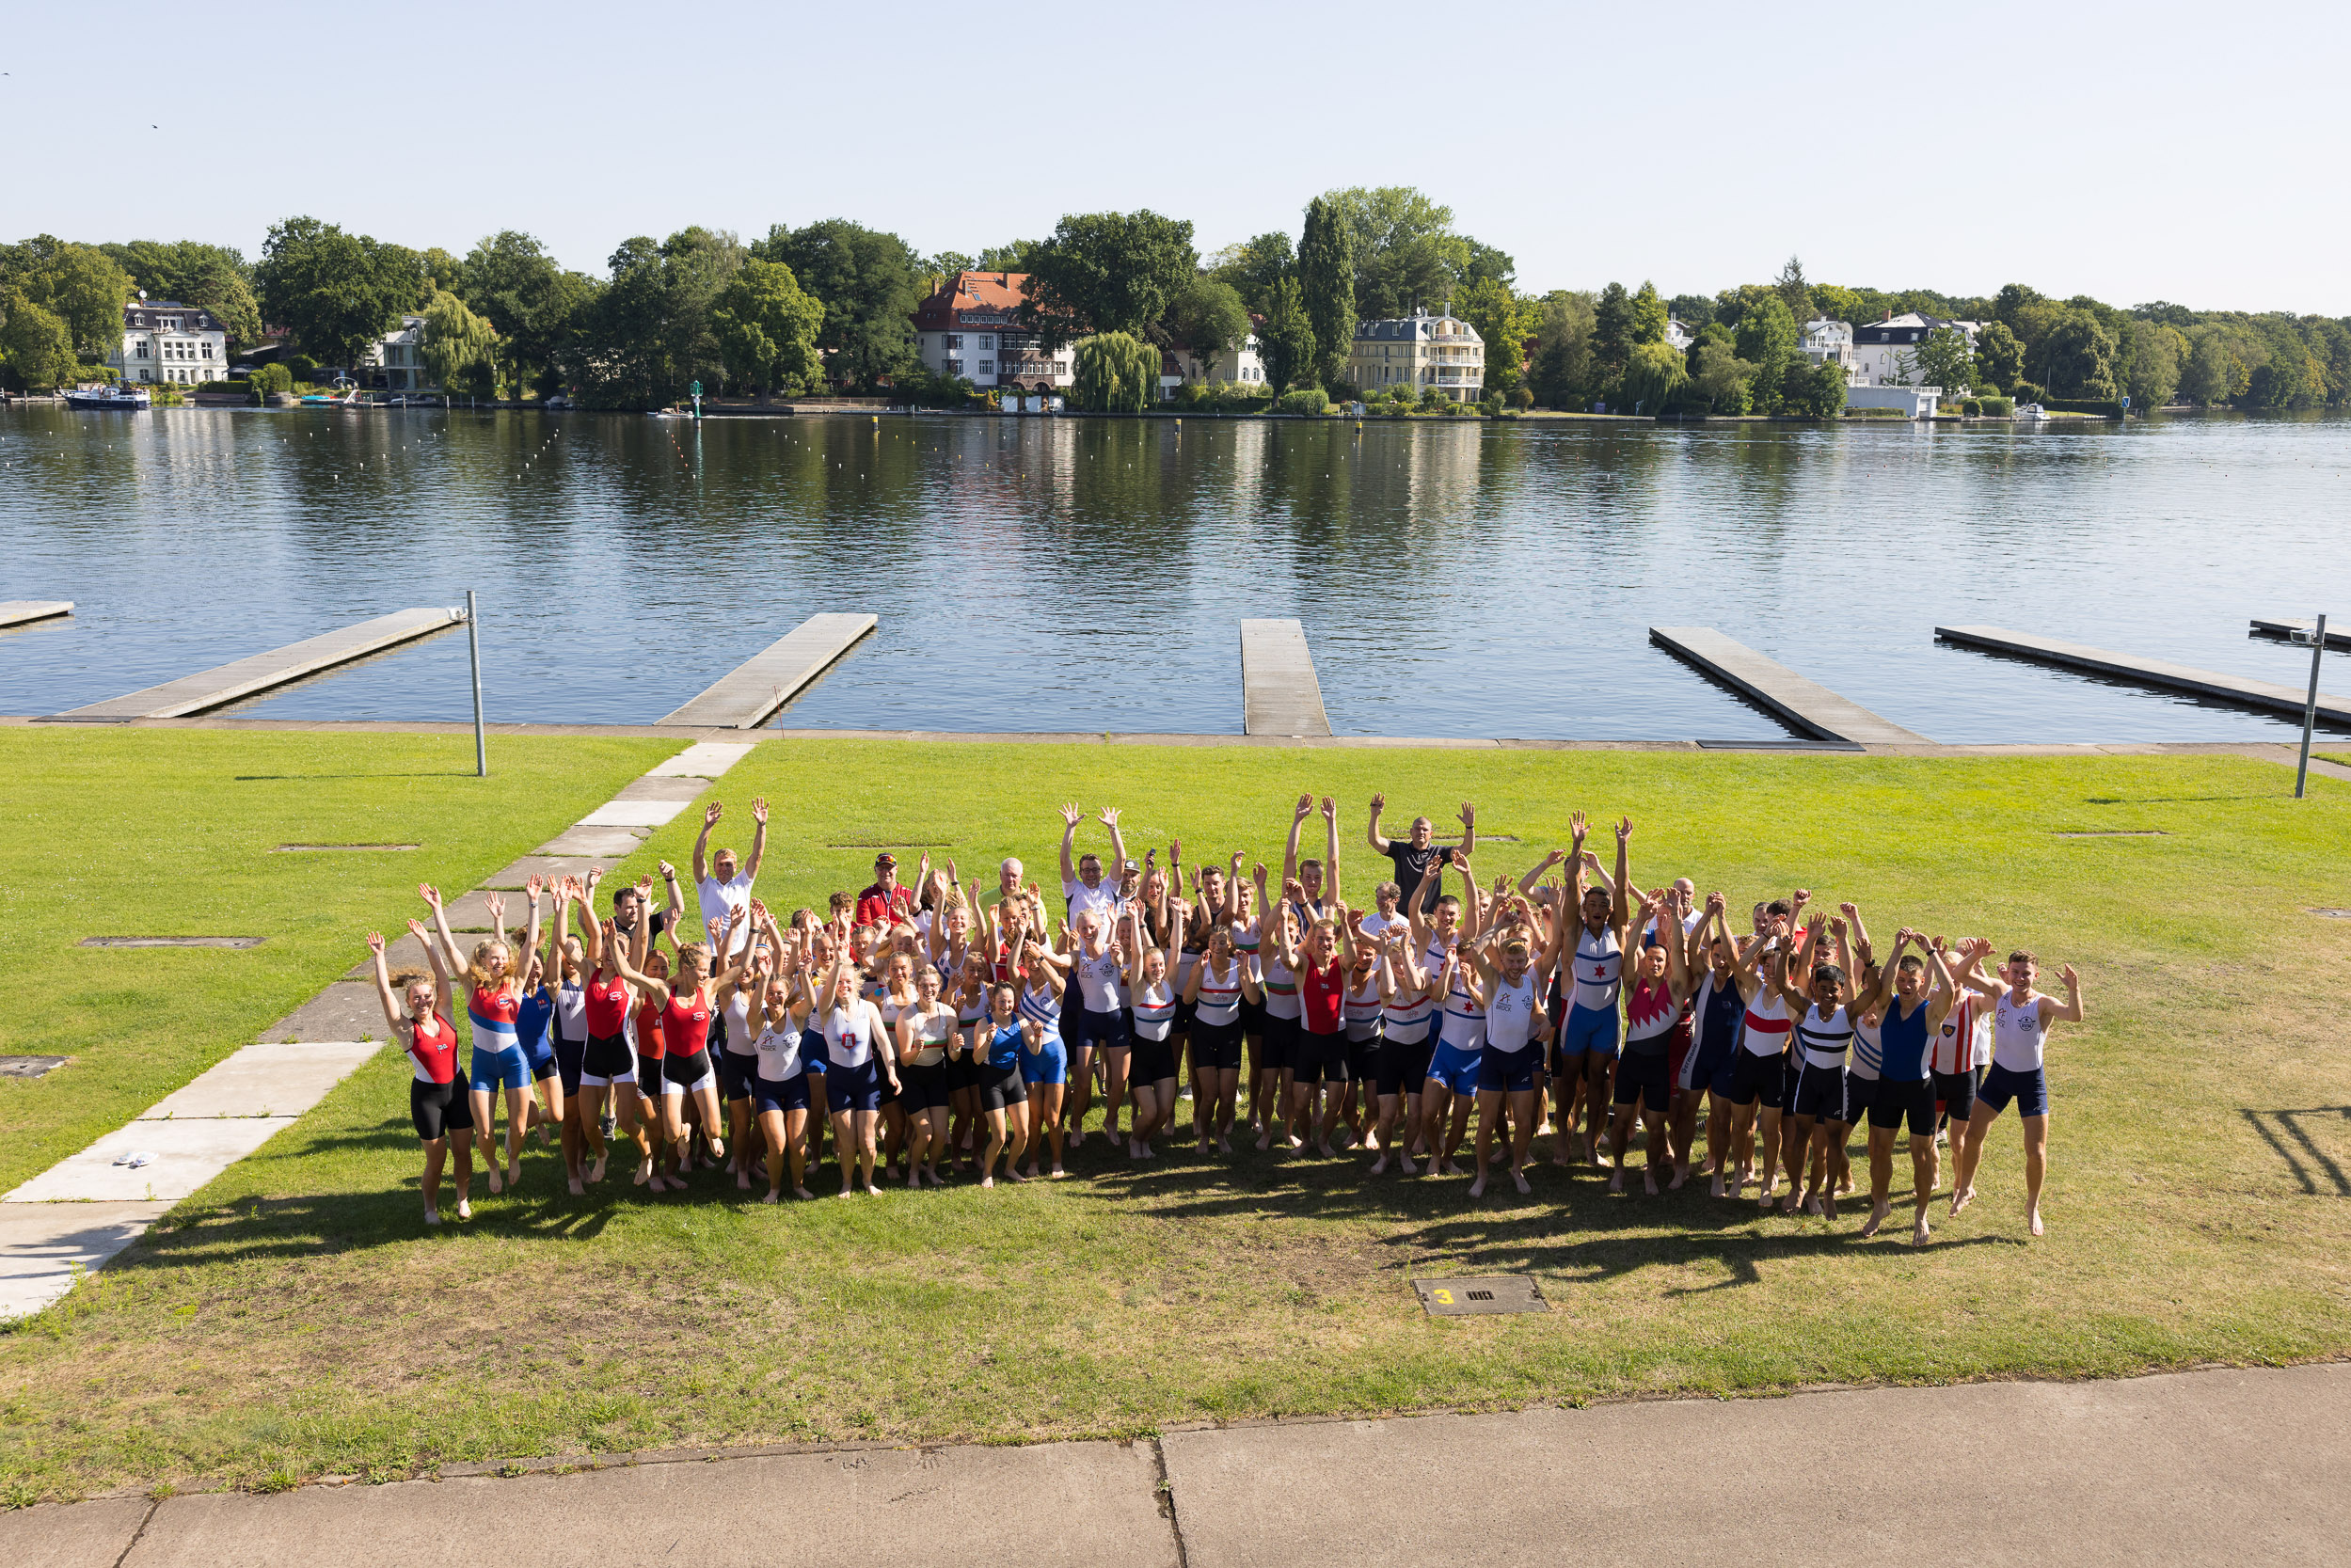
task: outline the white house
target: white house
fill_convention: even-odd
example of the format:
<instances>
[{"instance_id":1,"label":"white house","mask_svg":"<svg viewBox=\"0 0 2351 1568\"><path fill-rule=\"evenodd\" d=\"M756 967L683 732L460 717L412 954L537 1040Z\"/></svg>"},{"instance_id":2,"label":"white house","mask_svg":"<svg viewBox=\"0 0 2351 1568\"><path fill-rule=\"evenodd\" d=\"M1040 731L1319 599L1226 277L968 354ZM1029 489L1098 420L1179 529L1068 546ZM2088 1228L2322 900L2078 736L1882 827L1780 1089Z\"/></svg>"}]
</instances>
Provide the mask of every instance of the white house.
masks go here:
<instances>
[{"instance_id":1,"label":"white house","mask_svg":"<svg viewBox=\"0 0 2351 1568\"><path fill-rule=\"evenodd\" d=\"M146 300L143 296L124 306L122 346L106 360L126 382L194 385L226 378L228 372L225 328L208 310L173 302Z\"/></svg>"},{"instance_id":2,"label":"white house","mask_svg":"<svg viewBox=\"0 0 2351 1568\"><path fill-rule=\"evenodd\" d=\"M364 388L395 391L439 391L424 368L422 350L424 340L424 316L415 313L404 313L398 327L385 334L379 341L361 353L359 365L354 368L355 379Z\"/></svg>"},{"instance_id":3,"label":"white house","mask_svg":"<svg viewBox=\"0 0 2351 1568\"><path fill-rule=\"evenodd\" d=\"M1665 330L1665 342L1678 352L1687 353L1696 341L1696 335L1676 317L1669 316Z\"/></svg>"},{"instance_id":4,"label":"white house","mask_svg":"<svg viewBox=\"0 0 2351 1568\"><path fill-rule=\"evenodd\" d=\"M1821 317L1803 324L1799 348L1813 364L1835 363L1845 369L1849 384L1854 379L1856 364L1853 343L1853 330L1850 323Z\"/></svg>"},{"instance_id":5,"label":"white house","mask_svg":"<svg viewBox=\"0 0 2351 1568\"><path fill-rule=\"evenodd\" d=\"M1433 388L1439 395L1456 402L1478 402L1482 396L1485 347L1481 334L1469 324L1446 312L1433 317L1423 309L1406 318L1358 322L1346 363L1345 379L1366 394L1379 394L1399 384L1415 388L1415 395Z\"/></svg>"},{"instance_id":6,"label":"white house","mask_svg":"<svg viewBox=\"0 0 2351 1568\"><path fill-rule=\"evenodd\" d=\"M1067 389L1074 381L1071 346L1047 351L1040 335L1023 329L1017 312L1026 297L1028 274L966 271L944 282L940 290L919 303L913 318L919 357L935 373L969 379L977 388Z\"/></svg>"},{"instance_id":7,"label":"white house","mask_svg":"<svg viewBox=\"0 0 2351 1568\"><path fill-rule=\"evenodd\" d=\"M1899 386L1916 377L1914 372L1905 372L1905 363L1914 359L1918 346L1935 330L1947 327L1962 331L1972 351L1980 323L1942 319L1910 312L1851 328L1854 353L1851 380L1853 386Z\"/></svg>"},{"instance_id":8,"label":"white house","mask_svg":"<svg viewBox=\"0 0 2351 1568\"><path fill-rule=\"evenodd\" d=\"M1181 348L1163 354L1163 390L1190 382L1263 384L1266 378L1254 332L1236 349L1229 349L1204 359L1188 349Z\"/></svg>"}]
</instances>

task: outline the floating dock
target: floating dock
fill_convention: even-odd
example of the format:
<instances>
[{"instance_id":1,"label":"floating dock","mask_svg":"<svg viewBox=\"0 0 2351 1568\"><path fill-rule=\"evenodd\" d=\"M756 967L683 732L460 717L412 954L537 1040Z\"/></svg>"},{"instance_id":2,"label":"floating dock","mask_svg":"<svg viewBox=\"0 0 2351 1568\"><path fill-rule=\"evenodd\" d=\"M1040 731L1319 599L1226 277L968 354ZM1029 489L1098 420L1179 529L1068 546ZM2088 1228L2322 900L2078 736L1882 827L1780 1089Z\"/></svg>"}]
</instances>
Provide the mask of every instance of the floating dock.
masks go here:
<instances>
[{"instance_id":1,"label":"floating dock","mask_svg":"<svg viewBox=\"0 0 2351 1568\"><path fill-rule=\"evenodd\" d=\"M1832 743L1868 746L1935 744L1927 737L1898 725L1709 627L1649 627L1650 640L1720 683L1763 705L1803 734Z\"/></svg>"},{"instance_id":2,"label":"floating dock","mask_svg":"<svg viewBox=\"0 0 2351 1568\"><path fill-rule=\"evenodd\" d=\"M1985 626L1936 626L1937 639L1988 651L2089 672L2137 684L2178 690L2297 718L2303 714L2309 694L2306 687L2264 682ZM2318 720L2351 725L2351 700L2321 693L2316 706Z\"/></svg>"},{"instance_id":3,"label":"floating dock","mask_svg":"<svg viewBox=\"0 0 2351 1568\"><path fill-rule=\"evenodd\" d=\"M1239 622L1244 687L1244 734L1300 737L1326 737L1331 734L1309 646L1300 622L1295 619L1246 619Z\"/></svg>"},{"instance_id":4,"label":"floating dock","mask_svg":"<svg viewBox=\"0 0 2351 1568\"><path fill-rule=\"evenodd\" d=\"M2315 628L2315 622L2304 619L2287 618L2271 619L2252 618L2249 623L2250 631L2261 635L2286 640L2298 633L2306 636ZM2329 649L2351 652L2351 632L2338 626L2329 629L2326 635L2326 644Z\"/></svg>"},{"instance_id":5,"label":"floating dock","mask_svg":"<svg viewBox=\"0 0 2351 1568\"><path fill-rule=\"evenodd\" d=\"M878 626L876 616L863 613L829 613L814 615L659 722L665 725L756 729Z\"/></svg>"},{"instance_id":6,"label":"floating dock","mask_svg":"<svg viewBox=\"0 0 2351 1568\"><path fill-rule=\"evenodd\" d=\"M0 600L0 629L53 618L70 615L74 607L73 601Z\"/></svg>"},{"instance_id":7,"label":"floating dock","mask_svg":"<svg viewBox=\"0 0 2351 1568\"><path fill-rule=\"evenodd\" d=\"M464 611L444 608L417 608L398 611L148 689L52 716L62 721L100 721L184 717L199 714L436 632L464 625Z\"/></svg>"}]
</instances>

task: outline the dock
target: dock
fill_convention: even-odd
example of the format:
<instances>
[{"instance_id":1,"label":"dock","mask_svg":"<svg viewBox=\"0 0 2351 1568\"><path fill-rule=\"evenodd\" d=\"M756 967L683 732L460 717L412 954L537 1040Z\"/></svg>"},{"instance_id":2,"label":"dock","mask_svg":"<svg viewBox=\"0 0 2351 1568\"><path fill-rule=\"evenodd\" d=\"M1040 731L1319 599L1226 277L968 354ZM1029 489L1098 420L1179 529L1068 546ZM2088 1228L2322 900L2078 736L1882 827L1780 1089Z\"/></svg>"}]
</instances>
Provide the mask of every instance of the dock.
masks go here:
<instances>
[{"instance_id":1,"label":"dock","mask_svg":"<svg viewBox=\"0 0 2351 1568\"><path fill-rule=\"evenodd\" d=\"M659 721L660 724L746 729L756 729L878 626L877 617L868 613L822 613L811 617L692 699Z\"/></svg>"},{"instance_id":2,"label":"dock","mask_svg":"<svg viewBox=\"0 0 2351 1568\"><path fill-rule=\"evenodd\" d=\"M1898 725L1708 627L1652 626L1648 629L1651 641L1692 665L1710 678L1762 705L1803 735L1830 743L1859 746L1931 745L1930 739Z\"/></svg>"},{"instance_id":3,"label":"dock","mask_svg":"<svg viewBox=\"0 0 2351 1568\"><path fill-rule=\"evenodd\" d=\"M1295 619L1245 619L1239 622L1244 689L1244 734L1299 737L1326 737L1331 734L1308 643L1300 622Z\"/></svg>"},{"instance_id":4,"label":"dock","mask_svg":"<svg viewBox=\"0 0 2351 1568\"><path fill-rule=\"evenodd\" d=\"M75 606L72 601L11 600L0 602L0 629L53 618L70 615Z\"/></svg>"},{"instance_id":5,"label":"dock","mask_svg":"<svg viewBox=\"0 0 2351 1568\"><path fill-rule=\"evenodd\" d=\"M405 610L144 689L52 716L60 721L97 721L185 717L202 713L464 623L463 610L434 607Z\"/></svg>"},{"instance_id":6,"label":"dock","mask_svg":"<svg viewBox=\"0 0 2351 1568\"><path fill-rule=\"evenodd\" d=\"M2293 618L2251 618L2248 628L2255 634L2280 639L2288 639L2298 633L2306 637L2315 628L2315 621ZM2351 651L2351 631L2331 627L2326 634L2326 647L2339 651Z\"/></svg>"},{"instance_id":7,"label":"dock","mask_svg":"<svg viewBox=\"0 0 2351 1568\"><path fill-rule=\"evenodd\" d=\"M2140 685L2161 688L2300 718L2309 696L2307 687L2264 682L1987 626L1936 626L1938 640L2005 655L2076 669ZM2351 725L2351 699L2321 694L2317 702L2318 720Z\"/></svg>"}]
</instances>

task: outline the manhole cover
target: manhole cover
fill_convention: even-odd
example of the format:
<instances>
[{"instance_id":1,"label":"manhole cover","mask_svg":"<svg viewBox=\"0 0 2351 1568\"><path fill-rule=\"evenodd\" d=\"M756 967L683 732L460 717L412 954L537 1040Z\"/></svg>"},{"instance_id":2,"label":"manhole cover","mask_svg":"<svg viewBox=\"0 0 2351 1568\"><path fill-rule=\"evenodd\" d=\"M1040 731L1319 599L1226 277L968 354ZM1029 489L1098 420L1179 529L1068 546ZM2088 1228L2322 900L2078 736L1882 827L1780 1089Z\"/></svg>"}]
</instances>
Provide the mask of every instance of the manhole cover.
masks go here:
<instances>
[{"instance_id":1,"label":"manhole cover","mask_svg":"<svg viewBox=\"0 0 2351 1568\"><path fill-rule=\"evenodd\" d=\"M273 852L373 852L413 851L421 847L414 844L332 844L289 843L278 845Z\"/></svg>"},{"instance_id":2,"label":"manhole cover","mask_svg":"<svg viewBox=\"0 0 2351 1568\"><path fill-rule=\"evenodd\" d=\"M1540 1312L1550 1310L1533 1276L1492 1276L1412 1281L1427 1314L1435 1316Z\"/></svg>"},{"instance_id":3,"label":"manhole cover","mask_svg":"<svg viewBox=\"0 0 2351 1568\"><path fill-rule=\"evenodd\" d=\"M2097 831L2056 832L2053 836L2071 839L2138 837L2152 836L2168 836L2164 831Z\"/></svg>"},{"instance_id":4,"label":"manhole cover","mask_svg":"<svg viewBox=\"0 0 2351 1568\"><path fill-rule=\"evenodd\" d=\"M56 1056L0 1055L0 1077L25 1078L38 1078L67 1062L69 1057Z\"/></svg>"},{"instance_id":5,"label":"manhole cover","mask_svg":"<svg viewBox=\"0 0 2351 1568\"><path fill-rule=\"evenodd\" d=\"M260 945L264 939L255 937L199 936L105 936L83 938L77 945L87 948L135 948L166 947L248 948Z\"/></svg>"},{"instance_id":6,"label":"manhole cover","mask_svg":"<svg viewBox=\"0 0 2351 1568\"><path fill-rule=\"evenodd\" d=\"M2327 918L2344 919L2351 919L2351 909L2336 908L2314 908L2307 911L2312 914Z\"/></svg>"}]
</instances>

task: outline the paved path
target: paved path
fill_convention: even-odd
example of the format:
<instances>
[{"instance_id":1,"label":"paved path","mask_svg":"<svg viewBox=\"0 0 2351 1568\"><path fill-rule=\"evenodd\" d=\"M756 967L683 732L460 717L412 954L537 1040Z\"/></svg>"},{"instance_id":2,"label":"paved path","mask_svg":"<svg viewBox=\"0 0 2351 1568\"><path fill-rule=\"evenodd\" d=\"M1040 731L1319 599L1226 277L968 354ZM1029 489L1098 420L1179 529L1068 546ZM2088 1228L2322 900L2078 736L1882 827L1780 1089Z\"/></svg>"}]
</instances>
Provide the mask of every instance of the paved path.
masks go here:
<instances>
[{"instance_id":1,"label":"paved path","mask_svg":"<svg viewBox=\"0 0 2351 1568\"><path fill-rule=\"evenodd\" d=\"M0 1320L37 1312L62 1297L84 1273L103 1266L165 1213L288 1126L380 1050L385 1027L368 965L362 963L286 1019L133 1120L0 1197ZM618 859L675 816L752 749L748 744L700 744L686 747L518 864L529 868L516 877L492 876L484 888L518 887L531 872L584 874L588 863L562 860L566 854ZM453 929L484 928L484 888L452 900ZM423 957L411 937L402 936L389 951L396 969L404 958L421 968Z\"/></svg>"},{"instance_id":2,"label":"paved path","mask_svg":"<svg viewBox=\"0 0 2351 1568\"><path fill-rule=\"evenodd\" d=\"M0 1516L0 1560L21 1568L153 1568L178 1564L434 1565L458 1556L517 1565L608 1560L834 1567L882 1557L1117 1568L1350 1568L1429 1560L1550 1568L1564 1562L1881 1562L1949 1560L1969 1565L2329 1564L2344 1561L2351 1513L2351 1366L2335 1364L2070 1384L2015 1383L1812 1393L1770 1400L1657 1402L1480 1416L1291 1423L1168 1433L1155 1441L622 1459L592 1470L497 1479L474 1465L435 1481L43 1506Z\"/></svg>"}]
</instances>

